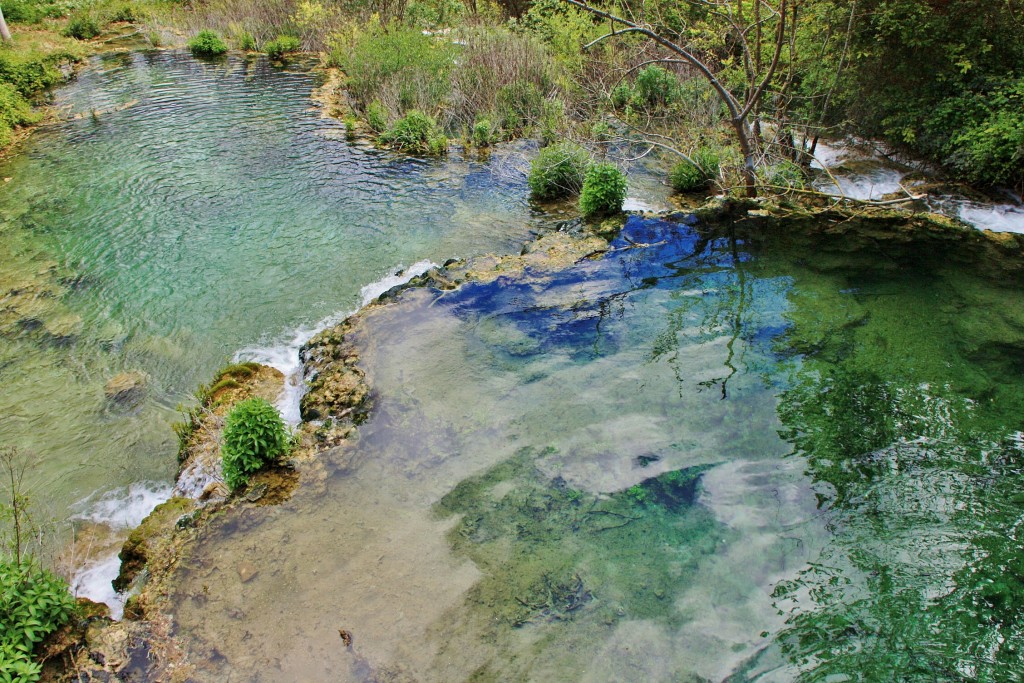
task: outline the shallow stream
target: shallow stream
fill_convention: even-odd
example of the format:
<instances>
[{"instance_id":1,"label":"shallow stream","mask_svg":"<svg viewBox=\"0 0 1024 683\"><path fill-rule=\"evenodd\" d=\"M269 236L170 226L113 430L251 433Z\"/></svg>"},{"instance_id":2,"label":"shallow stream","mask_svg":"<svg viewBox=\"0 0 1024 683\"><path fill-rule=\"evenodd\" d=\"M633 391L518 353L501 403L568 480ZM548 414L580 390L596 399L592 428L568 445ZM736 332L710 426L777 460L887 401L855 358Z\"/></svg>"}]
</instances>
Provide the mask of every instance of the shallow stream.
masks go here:
<instances>
[{"instance_id":1,"label":"shallow stream","mask_svg":"<svg viewBox=\"0 0 1024 683\"><path fill-rule=\"evenodd\" d=\"M1022 515L1024 313L1018 279L987 272L957 243L751 234L633 217L609 253L553 276L532 272L450 292L411 289L395 304L366 312L354 334L376 399L355 447L334 449L306 471L296 497L278 508L251 508L214 521L180 576L175 619L204 680L637 681L942 680L1009 680L1021 671L1023 590L1018 525Z\"/></svg>"},{"instance_id":2,"label":"shallow stream","mask_svg":"<svg viewBox=\"0 0 1024 683\"><path fill-rule=\"evenodd\" d=\"M174 600L176 625L203 680L581 681L694 680L1013 680L1023 672L1024 552L1018 527L1024 514L1024 311L1019 270L1002 270L959 242L755 232L632 217L610 251L553 276L535 271L446 293L417 288L363 317L355 336L376 398L354 448L331 450L303 471L302 484L289 502L216 518L184 566ZM356 308L362 287L416 263L519 248L532 232L552 229L550 217L531 215L519 175L501 173L500 161L425 163L348 145L341 127L310 107L310 75L235 59L210 64L162 51L105 57L57 97L73 118L36 134L24 153L0 164L0 291L0 443L17 445L40 458L39 494L58 514L124 525L166 491L175 466L174 407L224 362L237 355L290 362L295 343L324 319ZM104 383L126 369L148 376L143 401L126 408L104 398Z\"/></svg>"}]
</instances>

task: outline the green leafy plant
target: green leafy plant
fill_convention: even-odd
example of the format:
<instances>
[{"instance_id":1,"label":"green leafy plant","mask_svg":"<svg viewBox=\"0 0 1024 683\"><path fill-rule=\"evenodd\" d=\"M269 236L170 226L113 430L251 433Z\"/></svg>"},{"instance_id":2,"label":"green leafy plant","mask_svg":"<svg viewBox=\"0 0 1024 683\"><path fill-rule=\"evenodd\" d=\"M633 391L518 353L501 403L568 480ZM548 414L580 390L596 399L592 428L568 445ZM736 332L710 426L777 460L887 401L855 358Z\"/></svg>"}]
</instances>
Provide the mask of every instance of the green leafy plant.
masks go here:
<instances>
[{"instance_id":1,"label":"green leafy plant","mask_svg":"<svg viewBox=\"0 0 1024 683\"><path fill-rule=\"evenodd\" d=\"M447 151L448 140L439 130L433 119L418 110L412 110L404 117L395 122L390 128L378 137L380 142L394 149L408 153L438 156L444 155Z\"/></svg>"},{"instance_id":2,"label":"green leafy plant","mask_svg":"<svg viewBox=\"0 0 1024 683\"><path fill-rule=\"evenodd\" d=\"M596 217L620 212L626 196L627 183L625 174L613 164L603 163L593 165L587 170L580 197L580 208L585 217Z\"/></svg>"},{"instance_id":3,"label":"green leafy plant","mask_svg":"<svg viewBox=\"0 0 1024 683\"><path fill-rule=\"evenodd\" d=\"M227 46L221 38L214 32L210 30L204 29L188 42L188 46L193 55L203 57L215 57L225 54L228 50Z\"/></svg>"},{"instance_id":4,"label":"green leafy plant","mask_svg":"<svg viewBox=\"0 0 1024 683\"><path fill-rule=\"evenodd\" d=\"M100 32L100 27L96 18L91 14L84 12L77 12L70 17L62 35L80 40L87 40L98 36Z\"/></svg>"},{"instance_id":5,"label":"green leafy plant","mask_svg":"<svg viewBox=\"0 0 1024 683\"><path fill-rule=\"evenodd\" d=\"M242 401L235 405L226 418L223 434L222 455L222 465L225 481L231 490L236 490L246 483L251 475L285 455L290 449L290 438L280 414L268 401L257 397Z\"/></svg>"},{"instance_id":6,"label":"green leafy plant","mask_svg":"<svg viewBox=\"0 0 1024 683\"><path fill-rule=\"evenodd\" d=\"M543 200L557 199L579 193L583 185L586 172L591 163L590 155L585 149L572 142L562 142L541 149L537 157L533 160L527 180L533 198Z\"/></svg>"},{"instance_id":7,"label":"green leafy plant","mask_svg":"<svg viewBox=\"0 0 1024 683\"><path fill-rule=\"evenodd\" d=\"M675 191L683 193L695 192L704 189L712 179L718 175L720 164L720 159L718 153L708 148L700 148L692 155L693 163L682 161L671 170L669 177L669 183Z\"/></svg>"},{"instance_id":8,"label":"green leafy plant","mask_svg":"<svg viewBox=\"0 0 1024 683\"><path fill-rule=\"evenodd\" d=\"M384 133L388 127L388 114L387 110L379 100L373 100L366 109L366 119L368 124L373 131L378 134Z\"/></svg>"},{"instance_id":9,"label":"green leafy plant","mask_svg":"<svg viewBox=\"0 0 1024 683\"><path fill-rule=\"evenodd\" d=\"M5 83L0 83L0 147L5 146L11 142L13 129L19 126L38 121L41 116L33 111L29 103L12 85Z\"/></svg>"},{"instance_id":10,"label":"green leafy plant","mask_svg":"<svg viewBox=\"0 0 1024 683\"><path fill-rule=\"evenodd\" d=\"M634 94L632 100L635 106L639 105L651 108L664 108L675 104L679 98L679 82L675 75L656 65L651 65L641 70L637 75L634 86Z\"/></svg>"},{"instance_id":11,"label":"green leafy plant","mask_svg":"<svg viewBox=\"0 0 1024 683\"><path fill-rule=\"evenodd\" d=\"M296 52L301 49L301 42L296 36L280 35L275 39L265 44L264 48L271 60L280 60L284 55Z\"/></svg>"},{"instance_id":12,"label":"green leafy plant","mask_svg":"<svg viewBox=\"0 0 1024 683\"><path fill-rule=\"evenodd\" d=\"M472 131L472 141L477 147L484 148L489 147L493 141L494 133L490 119L482 118L475 121Z\"/></svg>"},{"instance_id":13,"label":"green leafy plant","mask_svg":"<svg viewBox=\"0 0 1024 683\"><path fill-rule=\"evenodd\" d=\"M519 80L499 88L496 94L496 104L499 114L501 127L511 136L517 135L529 127L542 116L544 109L544 95L537 85L529 81Z\"/></svg>"},{"instance_id":14,"label":"green leafy plant","mask_svg":"<svg viewBox=\"0 0 1024 683\"><path fill-rule=\"evenodd\" d=\"M68 621L75 608L75 602L64 581L29 561L2 560L0 564L0 683L13 682L31 683L38 680L41 666L33 660L33 650L38 643Z\"/></svg>"}]
</instances>

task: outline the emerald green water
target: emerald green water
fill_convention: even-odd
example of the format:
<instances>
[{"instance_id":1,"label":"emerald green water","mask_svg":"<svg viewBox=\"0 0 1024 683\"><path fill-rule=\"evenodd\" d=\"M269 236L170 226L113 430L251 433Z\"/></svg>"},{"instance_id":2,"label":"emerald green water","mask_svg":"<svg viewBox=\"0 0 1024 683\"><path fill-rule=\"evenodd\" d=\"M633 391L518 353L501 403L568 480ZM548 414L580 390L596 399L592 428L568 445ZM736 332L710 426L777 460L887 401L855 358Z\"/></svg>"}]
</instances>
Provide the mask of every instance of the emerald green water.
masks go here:
<instances>
[{"instance_id":1,"label":"emerald green water","mask_svg":"<svg viewBox=\"0 0 1024 683\"><path fill-rule=\"evenodd\" d=\"M23 151L0 166L0 234L0 444L17 445L41 462L33 483L41 516L67 517L69 503L139 481L170 482L174 473L176 444L169 426L177 417L175 406L242 348L281 353L299 329L359 306L361 287L421 260L442 260L489 251L518 250L533 228L522 185L477 162L432 163L394 157L346 144L340 123L323 119L309 98L314 81L306 71L272 68L264 60L203 62L172 52L114 55L97 60L56 96L69 121L37 131ZM104 382L125 369L145 372L150 379L144 403L128 411L114 408L104 399Z\"/></svg>"},{"instance_id":2,"label":"emerald green water","mask_svg":"<svg viewBox=\"0 0 1024 683\"><path fill-rule=\"evenodd\" d=\"M354 334L376 399L354 447L329 450L305 470L296 497L279 507L249 509L215 520L181 573L174 618L203 680L636 681L1011 681L1022 676L1024 471L1024 311L1019 277L978 259L969 242L746 231L632 217L611 252L552 276L530 272L454 291L408 290L398 303L367 313ZM352 647L340 643L338 629L350 632Z\"/></svg>"},{"instance_id":3,"label":"emerald green water","mask_svg":"<svg viewBox=\"0 0 1024 683\"><path fill-rule=\"evenodd\" d=\"M216 517L180 571L173 620L201 680L586 681L1011 681L1023 678L1024 612L1024 312L1020 271L985 261L975 242L753 231L632 217L610 252L554 275L533 272L443 293L419 288L366 315L355 333L375 403L354 447L330 450L302 469L302 484L289 502ZM415 262L518 248L544 218L531 216L521 184L477 162L423 163L349 146L338 126L310 107L311 76L238 60L207 64L171 52L101 59L57 98L76 118L38 133L24 152L0 168L0 317L0 439L38 455L37 491L59 516L82 512L81 498L145 481L168 482L174 468L173 407L236 352L282 356L302 329L359 304L361 288ZM145 401L129 410L104 399L104 382L122 370L140 370L150 377ZM120 494L87 512L110 523L134 501ZM157 492L136 489L140 507Z\"/></svg>"}]
</instances>

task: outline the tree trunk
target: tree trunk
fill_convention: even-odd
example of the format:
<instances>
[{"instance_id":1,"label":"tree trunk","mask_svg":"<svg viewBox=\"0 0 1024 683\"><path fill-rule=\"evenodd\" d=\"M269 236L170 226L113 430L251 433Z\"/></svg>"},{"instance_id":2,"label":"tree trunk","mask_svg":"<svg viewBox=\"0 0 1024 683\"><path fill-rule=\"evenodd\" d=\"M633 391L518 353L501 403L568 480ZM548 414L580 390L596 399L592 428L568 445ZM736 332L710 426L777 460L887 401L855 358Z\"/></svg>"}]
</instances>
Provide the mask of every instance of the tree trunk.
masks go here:
<instances>
[{"instance_id":1,"label":"tree trunk","mask_svg":"<svg viewBox=\"0 0 1024 683\"><path fill-rule=\"evenodd\" d=\"M748 132L744 118L733 118L732 124L737 136L744 162L742 172L747 197L752 198L757 198L754 151L750 141L749 130Z\"/></svg>"},{"instance_id":2,"label":"tree trunk","mask_svg":"<svg viewBox=\"0 0 1024 683\"><path fill-rule=\"evenodd\" d=\"M3 15L2 8L0 8L0 35L4 43L8 43L12 42L12 36L8 27L5 19Z\"/></svg>"}]
</instances>

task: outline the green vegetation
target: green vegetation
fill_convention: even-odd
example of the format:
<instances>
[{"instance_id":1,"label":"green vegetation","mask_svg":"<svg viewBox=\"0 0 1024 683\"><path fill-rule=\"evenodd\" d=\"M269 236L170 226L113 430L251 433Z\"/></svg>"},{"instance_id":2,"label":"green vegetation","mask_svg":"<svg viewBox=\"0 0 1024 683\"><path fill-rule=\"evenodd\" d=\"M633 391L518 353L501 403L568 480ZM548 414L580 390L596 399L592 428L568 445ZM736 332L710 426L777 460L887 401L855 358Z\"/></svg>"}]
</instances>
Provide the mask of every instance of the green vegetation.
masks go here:
<instances>
[{"instance_id":1,"label":"green vegetation","mask_svg":"<svg viewBox=\"0 0 1024 683\"><path fill-rule=\"evenodd\" d=\"M99 23L95 16L88 12L80 11L71 16L63 32L65 36L72 37L79 40L89 40L99 35L101 30Z\"/></svg>"},{"instance_id":2,"label":"green vegetation","mask_svg":"<svg viewBox=\"0 0 1024 683\"><path fill-rule=\"evenodd\" d=\"M598 217L617 213L621 211L627 190L627 182L625 174L613 164L603 163L593 165L587 169L579 201L581 211L585 217Z\"/></svg>"},{"instance_id":3,"label":"green vegetation","mask_svg":"<svg viewBox=\"0 0 1024 683\"><path fill-rule=\"evenodd\" d=\"M33 660L33 653L35 646L69 620L75 608L75 602L69 591L66 582L30 561L0 560L0 682L30 683L39 679L42 666Z\"/></svg>"},{"instance_id":4,"label":"green vegetation","mask_svg":"<svg viewBox=\"0 0 1024 683\"><path fill-rule=\"evenodd\" d=\"M25 475L31 464L21 452L13 448L3 447L0 451L0 485L6 495L0 510L4 543L0 564L0 683L31 683L38 680L41 667L34 659L35 646L69 620L75 609L75 601L69 591L67 583L40 566L32 556L31 547L38 541L40 529L35 525L29 512L30 502L24 487Z\"/></svg>"},{"instance_id":5,"label":"green vegetation","mask_svg":"<svg viewBox=\"0 0 1024 683\"><path fill-rule=\"evenodd\" d=\"M564 142L543 148L532 162L527 180L533 198L541 200L551 200L578 194L583 186L587 170L591 164L591 158L588 152L576 143Z\"/></svg>"},{"instance_id":6,"label":"green vegetation","mask_svg":"<svg viewBox=\"0 0 1024 683\"><path fill-rule=\"evenodd\" d=\"M241 401L233 407L226 419L223 433L222 460L225 481L230 489L234 491L245 485L252 474L275 462L290 450L290 439L279 412L265 399L256 397Z\"/></svg>"},{"instance_id":7,"label":"green vegetation","mask_svg":"<svg viewBox=\"0 0 1024 683\"><path fill-rule=\"evenodd\" d=\"M280 35L275 39L265 44L264 49L271 60L278 60L282 59L284 55L297 52L301 49L301 41L297 37L286 35Z\"/></svg>"},{"instance_id":8,"label":"green vegetation","mask_svg":"<svg viewBox=\"0 0 1024 683\"><path fill-rule=\"evenodd\" d=\"M188 46L193 55L201 57L216 57L224 54L229 50L224 41L215 32L205 29L200 32L188 42Z\"/></svg>"},{"instance_id":9,"label":"green vegetation","mask_svg":"<svg viewBox=\"0 0 1024 683\"><path fill-rule=\"evenodd\" d=\"M439 129L433 119L417 110L411 110L379 136L379 142L396 150L408 153L421 155L440 156L447 154L448 140Z\"/></svg>"},{"instance_id":10,"label":"green vegetation","mask_svg":"<svg viewBox=\"0 0 1024 683\"><path fill-rule=\"evenodd\" d=\"M676 192L687 193L696 192L706 189L709 183L718 175L720 163L719 157L713 150L706 148L700 148L692 155L693 163L686 161L681 162L672 169L669 178L670 185Z\"/></svg>"}]
</instances>

